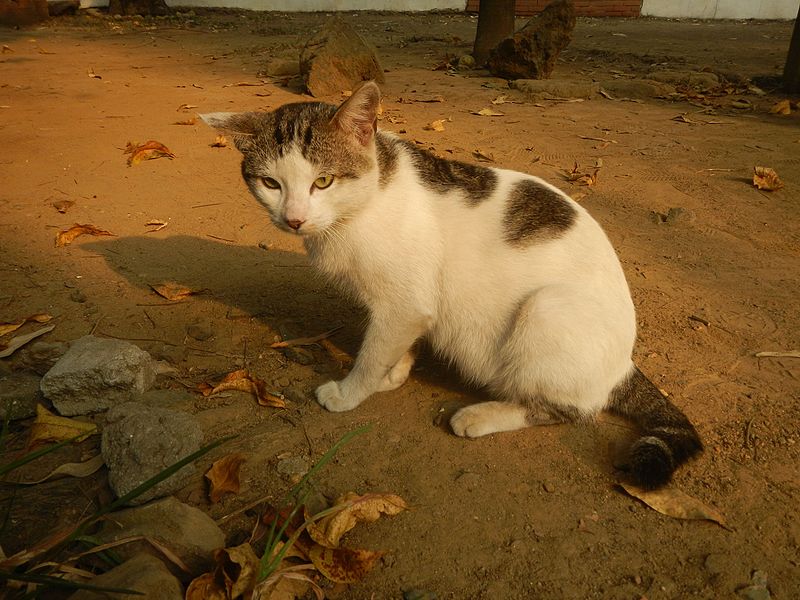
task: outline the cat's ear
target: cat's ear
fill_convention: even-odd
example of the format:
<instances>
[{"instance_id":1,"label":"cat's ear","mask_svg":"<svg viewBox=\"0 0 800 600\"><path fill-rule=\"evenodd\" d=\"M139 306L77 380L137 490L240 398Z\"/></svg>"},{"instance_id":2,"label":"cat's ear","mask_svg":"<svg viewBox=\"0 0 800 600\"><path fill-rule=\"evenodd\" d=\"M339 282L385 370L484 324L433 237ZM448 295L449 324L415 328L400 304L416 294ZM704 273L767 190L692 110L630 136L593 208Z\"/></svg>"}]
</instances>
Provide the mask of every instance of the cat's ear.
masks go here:
<instances>
[{"instance_id":1,"label":"cat's ear","mask_svg":"<svg viewBox=\"0 0 800 600\"><path fill-rule=\"evenodd\" d=\"M217 112L197 115L209 125L232 137L237 148L244 153L250 150L253 144L252 140L257 131L262 120L259 113L245 113Z\"/></svg>"},{"instance_id":2,"label":"cat's ear","mask_svg":"<svg viewBox=\"0 0 800 600\"><path fill-rule=\"evenodd\" d=\"M380 91L375 81L368 81L353 91L352 95L338 108L331 121L332 124L345 133L353 137L362 145L366 146L371 140L377 128L377 117L380 101Z\"/></svg>"}]
</instances>

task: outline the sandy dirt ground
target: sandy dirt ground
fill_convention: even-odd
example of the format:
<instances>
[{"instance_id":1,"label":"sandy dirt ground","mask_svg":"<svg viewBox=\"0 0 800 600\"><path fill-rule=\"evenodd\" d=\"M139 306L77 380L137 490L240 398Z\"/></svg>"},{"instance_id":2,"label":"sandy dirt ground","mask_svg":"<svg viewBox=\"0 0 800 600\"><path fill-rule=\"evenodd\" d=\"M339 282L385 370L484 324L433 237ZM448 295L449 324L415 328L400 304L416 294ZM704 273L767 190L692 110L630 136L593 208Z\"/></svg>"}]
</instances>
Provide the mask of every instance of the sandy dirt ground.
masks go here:
<instances>
[{"instance_id":1,"label":"sandy dirt ground","mask_svg":"<svg viewBox=\"0 0 800 600\"><path fill-rule=\"evenodd\" d=\"M353 531L345 544L387 551L377 568L359 585L326 587L329 598L400 598L410 589L429 591L439 598L732 598L757 569L767 573L772 598L800 598L800 360L790 357L758 358L756 352L800 350L800 113L772 115L769 108L786 97L775 91L791 33L792 23L580 19L554 76L571 81L642 79L654 68L721 73L736 84L720 92L641 100L598 96L586 101L531 100L485 72L432 70L448 57L469 53L477 20L463 14L345 14L345 18L376 47L386 71L381 125L445 156L468 161L491 157L496 165L542 175L575 197L603 224L621 257L639 315L638 364L694 421L706 444L706 453L678 473L674 485L724 514L729 530L709 521L683 521L664 516L628 496L616 485L614 458L631 436L629 427L605 417L591 423L526 430L469 441L451 435L446 419L459 406L485 398L432 356L424 355L401 390L375 396L351 413L328 414L311 399L314 386L342 374L342 363L317 344L286 353L269 348L278 339L313 335L341 326L331 341L352 355L358 347L365 315L311 270L298 239L273 228L240 179L238 152L211 146L216 133L202 124L176 125L198 112L270 109L304 97L296 80L262 75L271 58L296 59L301 45L329 16L196 11L168 19L68 17L25 31L0 30L0 182L0 320L9 321L40 311L55 315L56 329L43 339L69 341L89 333L130 340L178 369L158 385L172 391L165 403L197 414L209 441L234 432L239 437L200 461L196 481L177 495L221 520L232 544L247 538L255 513L224 518L259 497L279 498L290 486L292 463L313 464L342 434L369 423L371 430L343 448L317 479L318 490L331 498L345 492L387 491L402 495L413 509ZM108 498L103 478L51 482L20 493L2 543L7 554L25 547L53 526L46 513L66 525ZM288 410L264 409L243 393L205 399L192 389L244 365L289 399ZM207 500L202 473L215 458L232 451L244 451L243 490L212 506ZM176 155L128 167L123 154L127 141L159 140ZM76 223L91 223L117 237L81 237L68 247L54 248L55 233ZM754 165L775 168L786 188L769 194L751 185ZM181 303L156 297L149 286L169 281L203 292ZM576 165L598 177L591 187L568 181L564 174ZM72 454L89 455L98 445L90 440ZM493 118L472 113L488 106L504 114ZM425 130L424 125L445 118L445 131ZM13 439L24 440L27 422L13 427ZM63 199L75 202L63 215L52 204ZM168 224L156 233L145 225L154 219ZM741 82L752 77L765 96ZM509 103L490 103L504 93ZM3 368L21 367L13 357Z\"/></svg>"}]
</instances>

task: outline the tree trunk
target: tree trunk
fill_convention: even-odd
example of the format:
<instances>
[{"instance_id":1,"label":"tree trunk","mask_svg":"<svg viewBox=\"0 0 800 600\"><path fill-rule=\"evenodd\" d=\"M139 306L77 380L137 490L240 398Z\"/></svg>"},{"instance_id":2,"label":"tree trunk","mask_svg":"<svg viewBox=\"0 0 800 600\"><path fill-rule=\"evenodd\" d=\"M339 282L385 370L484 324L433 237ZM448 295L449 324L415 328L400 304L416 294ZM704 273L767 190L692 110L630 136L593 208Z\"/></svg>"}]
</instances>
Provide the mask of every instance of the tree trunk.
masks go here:
<instances>
[{"instance_id":1,"label":"tree trunk","mask_svg":"<svg viewBox=\"0 0 800 600\"><path fill-rule=\"evenodd\" d=\"M514 34L515 0L481 0L480 3L476 37L474 42L473 55L477 66L481 66L485 63L491 51L504 39Z\"/></svg>"},{"instance_id":2,"label":"tree trunk","mask_svg":"<svg viewBox=\"0 0 800 600\"><path fill-rule=\"evenodd\" d=\"M800 9L798 9L798 15L795 21L794 26L793 33L783 75L784 88L789 92L796 93L800 93Z\"/></svg>"},{"instance_id":3,"label":"tree trunk","mask_svg":"<svg viewBox=\"0 0 800 600\"><path fill-rule=\"evenodd\" d=\"M157 16L170 14L170 9L164 0L109 0L109 14L152 16Z\"/></svg>"}]
</instances>

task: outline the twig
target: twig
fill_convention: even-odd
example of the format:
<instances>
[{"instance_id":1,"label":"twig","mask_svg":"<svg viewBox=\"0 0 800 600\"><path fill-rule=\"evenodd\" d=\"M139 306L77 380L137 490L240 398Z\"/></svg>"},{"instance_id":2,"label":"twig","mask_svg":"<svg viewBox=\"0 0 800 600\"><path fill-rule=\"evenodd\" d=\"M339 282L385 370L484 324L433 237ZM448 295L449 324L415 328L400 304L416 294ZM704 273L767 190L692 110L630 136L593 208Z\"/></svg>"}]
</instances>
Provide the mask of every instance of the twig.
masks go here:
<instances>
[{"instance_id":1,"label":"twig","mask_svg":"<svg viewBox=\"0 0 800 600\"><path fill-rule=\"evenodd\" d=\"M327 338L342 328L342 326L338 326L328 331L312 337L301 337L274 343L270 345L270 348L283 348L295 346L300 346L311 345Z\"/></svg>"},{"instance_id":2,"label":"twig","mask_svg":"<svg viewBox=\"0 0 800 600\"><path fill-rule=\"evenodd\" d=\"M99 332L99 335L115 339L130 341L150 342L154 342L161 343L172 346L179 346L179 344L172 343L165 340L152 338L125 337L112 335L105 332Z\"/></svg>"},{"instance_id":3,"label":"twig","mask_svg":"<svg viewBox=\"0 0 800 600\"><path fill-rule=\"evenodd\" d=\"M205 234L208 236L207 237L229 243L235 243L235 241L210 234Z\"/></svg>"},{"instance_id":4,"label":"twig","mask_svg":"<svg viewBox=\"0 0 800 600\"><path fill-rule=\"evenodd\" d=\"M758 352L754 355L759 358L770 357L779 357L800 358L800 350L792 350L790 351L766 351Z\"/></svg>"},{"instance_id":5,"label":"twig","mask_svg":"<svg viewBox=\"0 0 800 600\"><path fill-rule=\"evenodd\" d=\"M94 335L101 322L105 316L105 315L101 314L91 330L89 334L90 335Z\"/></svg>"}]
</instances>

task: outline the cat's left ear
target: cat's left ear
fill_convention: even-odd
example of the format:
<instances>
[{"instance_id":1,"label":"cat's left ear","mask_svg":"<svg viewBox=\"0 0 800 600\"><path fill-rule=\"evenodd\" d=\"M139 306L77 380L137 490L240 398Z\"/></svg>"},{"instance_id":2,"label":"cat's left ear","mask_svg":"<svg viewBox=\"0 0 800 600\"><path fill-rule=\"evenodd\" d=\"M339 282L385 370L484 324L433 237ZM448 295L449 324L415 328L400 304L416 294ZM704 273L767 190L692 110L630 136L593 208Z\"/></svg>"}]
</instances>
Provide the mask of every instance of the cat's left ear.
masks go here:
<instances>
[{"instance_id":1,"label":"cat's left ear","mask_svg":"<svg viewBox=\"0 0 800 600\"><path fill-rule=\"evenodd\" d=\"M197 115L209 125L223 132L232 136L237 149L244 153L250 150L252 146L252 139L258 129L263 116L258 113L245 113L218 112Z\"/></svg>"},{"instance_id":2,"label":"cat's left ear","mask_svg":"<svg viewBox=\"0 0 800 600\"><path fill-rule=\"evenodd\" d=\"M353 91L352 95L340 106L330 122L345 133L354 137L361 145L366 146L372 139L377 129L377 117L380 101L380 91L375 81L368 81Z\"/></svg>"}]
</instances>

